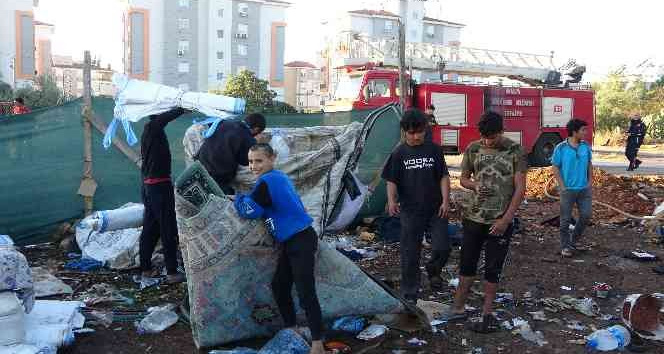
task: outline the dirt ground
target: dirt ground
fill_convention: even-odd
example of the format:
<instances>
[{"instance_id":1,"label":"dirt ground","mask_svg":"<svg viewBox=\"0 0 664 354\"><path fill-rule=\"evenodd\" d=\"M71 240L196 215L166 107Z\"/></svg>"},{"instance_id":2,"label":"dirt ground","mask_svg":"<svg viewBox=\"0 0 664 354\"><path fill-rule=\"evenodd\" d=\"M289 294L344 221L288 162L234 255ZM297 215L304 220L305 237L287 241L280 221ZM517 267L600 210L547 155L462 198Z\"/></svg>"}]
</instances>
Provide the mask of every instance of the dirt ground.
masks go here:
<instances>
[{"instance_id":1,"label":"dirt ground","mask_svg":"<svg viewBox=\"0 0 664 354\"><path fill-rule=\"evenodd\" d=\"M664 260L664 247L638 223L621 221L620 225L608 223L605 212L598 213L586 234L585 242L596 244L592 250L569 259L559 257L559 240L557 227L542 225L541 221L557 213L558 202L542 200L531 200L518 211L524 229L513 238L510 261L506 269L498 292L512 293L515 300L496 305L500 317L505 320L521 317L529 322L533 330L541 331L548 344L540 347L507 330L485 335L476 334L466 329L466 324L451 324L439 326L444 332L434 333L418 328L413 332L392 328L385 337L369 342L363 342L347 336L331 336L327 340L339 340L351 346L354 353L585 353L585 346L568 342L581 339L592 332L592 328L603 328L620 321L618 311L626 295L634 293L664 292L664 276L655 274L651 268L664 262L642 263L623 258L624 251L639 249L649 251ZM189 325L183 320L158 335L138 335L133 323L147 307L168 302L180 303L184 292L184 286L168 286L138 292L130 277L137 272L122 272L104 271L92 273L65 272L62 267L67 257L51 245L23 250L33 266L44 265L76 290L74 296L95 283L109 283L120 289L130 289L123 293L135 301L132 305L100 304L94 308L104 311L115 310L122 322L115 322L108 327L88 321L85 326L95 329L94 333L78 335L73 346L62 349L59 353L207 353L195 349ZM602 315L612 315L610 319L591 318L571 310L556 313L545 311L546 318L561 320L557 322L537 321L528 313L545 309L534 300L545 298L557 298L563 295L592 298L599 304ZM397 288L399 280L398 244L384 244L379 241L356 245L372 247L379 252L377 258L357 262L360 267ZM433 293L424 280L422 299L450 304L454 288L446 287L443 292ZM592 287L596 282L609 283L615 290L607 300L593 297ZM446 270L446 280L455 277L459 251L455 249ZM664 353L664 346L646 342L646 353ZM566 324L572 320L577 320L587 327L582 331L567 329ZM469 306L481 308L481 295L471 295ZM405 343L412 338L424 339L428 344L418 347ZM258 347L263 341L237 344ZM571 290L562 290L561 286L568 286ZM530 298L523 297L529 291Z\"/></svg>"}]
</instances>

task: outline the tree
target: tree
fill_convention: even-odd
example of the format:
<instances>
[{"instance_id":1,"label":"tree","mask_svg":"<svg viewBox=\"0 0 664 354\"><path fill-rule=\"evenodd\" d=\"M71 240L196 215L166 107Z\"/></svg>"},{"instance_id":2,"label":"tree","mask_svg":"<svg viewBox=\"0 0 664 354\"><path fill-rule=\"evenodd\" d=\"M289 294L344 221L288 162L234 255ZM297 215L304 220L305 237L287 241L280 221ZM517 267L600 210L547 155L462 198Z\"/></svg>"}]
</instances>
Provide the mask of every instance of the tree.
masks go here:
<instances>
[{"instance_id":1,"label":"tree","mask_svg":"<svg viewBox=\"0 0 664 354\"><path fill-rule=\"evenodd\" d=\"M222 94L233 97L242 98L246 100L246 112L263 112L269 107L273 107L274 99L277 95L274 91L269 89L268 85L268 81L257 78L252 71L244 70L239 73L230 77Z\"/></svg>"},{"instance_id":2,"label":"tree","mask_svg":"<svg viewBox=\"0 0 664 354\"><path fill-rule=\"evenodd\" d=\"M57 86L52 77L43 75L37 77L35 83L34 87L28 87L19 89L14 92L14 97L23 97L26 105L32 108L40 108L54 106L64 103L64 97L62 91Z\"/></svg>"}]
</instances>

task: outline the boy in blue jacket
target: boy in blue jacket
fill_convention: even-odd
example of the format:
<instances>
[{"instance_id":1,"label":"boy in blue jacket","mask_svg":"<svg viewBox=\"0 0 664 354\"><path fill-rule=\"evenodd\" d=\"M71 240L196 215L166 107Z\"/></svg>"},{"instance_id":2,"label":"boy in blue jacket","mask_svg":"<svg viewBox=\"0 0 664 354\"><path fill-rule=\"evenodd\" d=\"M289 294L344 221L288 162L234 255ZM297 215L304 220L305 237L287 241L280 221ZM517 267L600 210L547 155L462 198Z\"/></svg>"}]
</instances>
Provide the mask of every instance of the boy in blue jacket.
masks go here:
<instances>
[{"instance_id":1,"label":"boy in blue jacket","mask_svg":"<svg viewBox=\"0 0 664 354\"><path fill-rule=\"evenodd\" d=\"M273 294L281 315L287 327L294 327L296 323L296 314L291 292L294 283L312 335L312 354L324 354L324 348L321 340L322 324L321 308L316 294L314 273L315 255L318 240L316 232L311 226L313 220L307 213L292 183L285 173L273 169L276 154L270 145L261 143L251 147L248 154L249 168L258 178L254 188L249 195L238 194L234 203L235 209L241 217L251 219L263 218L270 233L283 246L272 283Z\"/></svg>"}]
</instances>

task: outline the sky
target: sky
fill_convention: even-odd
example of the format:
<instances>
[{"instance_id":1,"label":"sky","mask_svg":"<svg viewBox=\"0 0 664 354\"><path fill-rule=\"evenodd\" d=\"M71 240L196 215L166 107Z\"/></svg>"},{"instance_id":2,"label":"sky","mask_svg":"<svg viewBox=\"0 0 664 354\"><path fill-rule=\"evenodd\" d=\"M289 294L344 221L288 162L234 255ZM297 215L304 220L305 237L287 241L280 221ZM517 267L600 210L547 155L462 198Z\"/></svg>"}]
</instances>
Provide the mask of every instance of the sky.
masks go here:
<instances>
[{"instance_id":1,"label":"sky","mask_svg":"<svg viewBox=\"0 0 664 354\"><path fill-rule=\"evenodd\" d=\"M664 64L663 26L661 20L664 9L664 1L649 0L428 0L426 6L427 16L465 24L461 37L462 46L520 52L547 54L553 50L556 64L563 65L570 57L587 66L592 76L599 76L623 64L635 66L648 58L659 64ZM114 68L121 69L122 57L122 11L119 0L41 0L36 15L37 20L54 24L56 33L53 41L54 53L82 57L83 50L88 49L100 57L103 63L111 63ZM361 9L395 9L399 0L290 0L292 5L287 14L286 61L299 60L315 61L316 51L322 44L323 22L347 11Z\"/></svg>"}]
</instances>

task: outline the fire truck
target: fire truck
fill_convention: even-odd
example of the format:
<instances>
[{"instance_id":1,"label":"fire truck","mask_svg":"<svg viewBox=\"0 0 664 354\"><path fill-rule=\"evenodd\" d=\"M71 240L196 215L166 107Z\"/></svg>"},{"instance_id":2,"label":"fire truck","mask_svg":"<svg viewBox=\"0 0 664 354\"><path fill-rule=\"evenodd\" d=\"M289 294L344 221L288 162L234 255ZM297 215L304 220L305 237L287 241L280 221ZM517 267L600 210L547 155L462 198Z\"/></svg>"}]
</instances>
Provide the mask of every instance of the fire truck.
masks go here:
<instances>
[{"instance_id":1,"label":"fire truck","mask_svg":"<svg viewBox=\"0 0 664 354\"><path fill-rule=\"evenodd\" d=\"M415 107L423 110L431 104L435 107L434 115L437 123L433 128L433 141L441 145L447 153L462 153L472 141L479 139L479 133L476 127L482 113L488 110L500 113L504 118L505 136L522 145L529 155L530 163L535 166L545 166L550 164L550 158L556 145L567 137L566 124L572 118L581 119L588 123L590 135L586 138L591 143L594 124L594 92L588 87L577 85L573 88L555 85L534 86L530 85L503 86L483 84L467 84L451 82L430 82L418 84L411 84L406 101L407 107ZM375 109L388 103L399 101L399 71L392 69L366 65L359 67L348 67L338 83L333 102L325 107L325 111L366 110Z\"/></svg>"}]
</instances>

